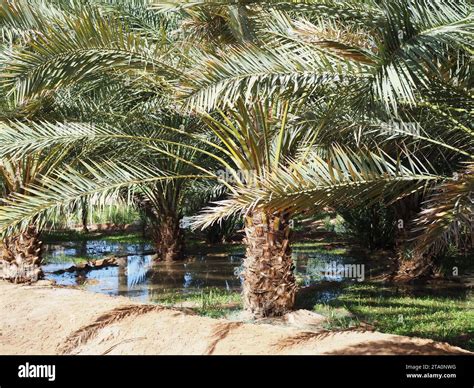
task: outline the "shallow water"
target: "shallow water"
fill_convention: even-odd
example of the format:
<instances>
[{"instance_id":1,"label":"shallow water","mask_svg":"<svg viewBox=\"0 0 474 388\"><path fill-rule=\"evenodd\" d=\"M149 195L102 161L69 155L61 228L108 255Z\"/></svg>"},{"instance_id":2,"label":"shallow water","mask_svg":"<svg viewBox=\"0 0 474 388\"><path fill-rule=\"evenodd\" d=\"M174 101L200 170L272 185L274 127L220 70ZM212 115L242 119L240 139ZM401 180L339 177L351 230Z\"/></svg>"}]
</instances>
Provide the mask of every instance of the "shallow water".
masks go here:
<instances>
[{"instance_id":1,"label":"shallow water","mask_svg":"<svg viewBox=\"0 0 474 388\"><path fill-rule=\"evenodd\" d=\"M151 255L142 254L152 249L151 245L111 242L104 240L92 240L94 241L74 242L47 245L46 250L44 270L48 279L52 279L61 285L78 285L89 291L113 295L121 295L144 301L153 301L165 293L192 293L207 288L217 288L230 291L240 291L243 254L213 254L189 257L185 260L171 263L154 263ZM345 256L316 252L299 252L295 250L293 254L296 274L304 285L310 285L323 281L334 281L338 282L346 280L342 276L325 273L327 263L334 265L349 263L355 261ZM52 274L52 272L69 267L78 262L79 258L98 258L110 255L128 255L120 260L119 267L110 267L81 274L75 273ZM322 299L330 299L337 295L336 291L328 291Z\"/></svg>"},{"instance_id":2,"label":"shallow water","mask_svg":"<svg viewBox=\"0 0 474 388\"><path fill-rule=\"evenodd\" d=\"M229 254L225 253L194 256L189 256L186 260L169 263L155 263L148 253L153 248L148 244L135 244L115 242L104 240L91 240L93 241L70 242L46 245L46 249L44 270L47 278L55 280L60 285L80 286L86 290L104 294L125 296L145 302L155 302L165 295L195 293L207 288L216 288L229 291L240 291L243 254ZM355 282L359 281L355 273L350 277L328 271L340 265L360 264L361 261L344 255L327 253L323 251L312 251L294 249L293 254L296 275L301 285L309 286L324 282L336 285L323 288L314 292L315 302L325 303L337 297L343 291L337 284L344 282ZM70 267L85 258L98 259L108 255L124 256L117 267L110 267L83 273L74 273L53 274L52 272ZM421 288L413 287L406 288L390 287L390 293L408 293L414 296L426 294L449 293L455 295L467 292L459 289L432 289L426 286ZM370 268L365 268L365 281L370 279Z\"/></svg>"}]
</instances>

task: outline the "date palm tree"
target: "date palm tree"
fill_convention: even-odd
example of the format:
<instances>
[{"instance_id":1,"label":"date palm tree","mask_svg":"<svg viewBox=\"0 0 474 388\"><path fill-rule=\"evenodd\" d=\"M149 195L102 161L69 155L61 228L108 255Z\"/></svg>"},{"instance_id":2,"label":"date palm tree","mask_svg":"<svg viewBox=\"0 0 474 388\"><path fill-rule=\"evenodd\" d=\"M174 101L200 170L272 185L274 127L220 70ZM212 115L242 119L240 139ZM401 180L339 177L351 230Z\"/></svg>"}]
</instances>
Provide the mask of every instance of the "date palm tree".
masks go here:
<instances>
[{"instance_id":1,"label":"date palm tree","mask_svg":"<svg viewBox=\"0 0 474 388\"><path fill-rule=\"evenodd\" d=\"M39 231L33 219L25 229L19 233L11 234L0 243L0 278L6 279L16 283L36 281L42 277L41 263L42 259L42 243L39 236ZM2 205L13 195L26 195L26 188L38 182L39 177L46 175L62 163L66 155L65 150L44 151L16 158L4 158L0 160L0 178L3 183L0 200Z\"/></svg>"},{"instance_id":2,"label":"date palm tree","mask_svg":"<svg viewBox=\"0 0 474 388\"><path fill-rule=\"evenodd\" d=\"M468 173L472 159L472 99L468 92L472 84L470 56L472 52L473 17L470 4L462 1L455 5L440 1L358 1L344 3L337 1L309 1L297 7L290 2L238 3L191 2L177 7L211 13L213 4L225 8L224 21L230 21L234 4L251 26L252 36L219 49L193 48L181 41L170 48L169 39L150 38L150 31L132 27L126 21L89 9L41 25L41 32L20 49L8 53L3 85L15 93L20 104L30 103L83 83L102 78L104 73L125 74L132 80L145 80L147 87L176 95L170 106L177 110L183 108L203 122L195 134L167 125L160 126L177 137L171 140L164 134L141 136L124 132L119 126L75 127L74 132L54 123L26 124L19 130L7 125L0 134L4 152L26 154L52 146L103 141L138 145L153 155L163 155L193 166L193 174L176 174L167 169L158 172L149 162L113 161L87 162L87 176L73 168L42 179L40 185L31 187L27 196L13 195L0 210L0 231L5 234L26 228L33 218L40 223L57 210L87 196L100 202L137 187L185 179L207 179L221 183L229 192L228 198L205 210L196 220L195 226L207 226L236 214L244 217L247 249L244 277L244 306L256 316L281 315L293 306L295 286L290 255L290 220L296 214L313 212L326 206L353 206L364 201L396 201L414 192L431 193L437 204L436 190L442 189L448 205L442 222L437 222L438 213L425 211L437 225L434 239L456 229L470 207L458 203L469 203L472 174ZM173 145L199 153L206 162L188 161L166 146ZM459 200L453 193L451 164L460 172ZM406 131L406 122L420 125L420 132ZM215 168L226 171L224 178ZM404 125L394 127L393 120Z\"/></svg>"},{"instance_id":3,"label":"date palm tree","mask_svg":"<svg viewBox=\"0 0 474 388\"><path fill-rule=\"evenodd\" d=\"M42 243L39 236L39 231L32 219L28 226L23 231L9 235L0 241L0 277L16 283L36 281L43 276L41 268L42 256ZM11 155L0 158L0 202L3 206L5 200L14 194L25 195L25 188L37 182L40 176L46 175L64 162L66 149L47 149L27 155ZM1 28L0 37L0 55L11 48L23 43L29 33L20 22L18 28L10 29ZM9 96L2 93L0 97L0 128L7 120L25 120L24 113L20 110L16 109ZM2 8L8 6L3 3ZM0 72L4 67L0 65ZM36 118L31 115L30 120Z\"/></svg>"},{"instance_id":4,"label":"date palm tree","mask_svg":"<svg viewBox=\"0 0 474 388\"><path fill-rule=\"evenodd\" d=\"M405 146L441 177L418 197L419 201L415 209L421 212L410 224L409 240L402 245L413 259L408 265L402 260L398 278L412 279L432 270L431 257L450 244L472 249L472 176L469 172L473 161L472 98L472 52L474 44L474 16L472 3L462 1L455 4L442 1L409 0L405 1L371 1L337 2L308 1L298 6L276 1L249 5L252 10L273 9L264 13L258 13L259 43L237 46L218 55L209 55L183 80L183 97L188 105L198 109L209 110L231 103L241 96L251 101L257 92L275 97L293 94L307 104L304 119L327 139L338 139L346 144L370 146L374 143L396 157L390 150ZM193 2L191 6L205 8L207 2ZM332 123L324 128L318 127L322 119Z\"/></svg>"},{"instance_id":5,"label":"date palm tree","mask_svg":"<svg viewBox=\"0 0 474 388\"><path fill-rule=\"evenodd\" d=\"M203 144L199 146L181 144L209 157L222 167L217 171L198 164L193 166L200 174L190 175L161 175L150 165L135 166L123 161L119 164L111 161L101 164L88 165L89 176L73 169L42 180L41 185L29 188L31 196L11 196L7 202L8 207L0 207L0 219L3 233L24 228L33 216L40 224L57 211L81 198L88 197L105 202L125 189L133 190L138 186L147 186L156 182L184 179L201 179L214 180L227 187L230 195L227 199L219 201L196 218L195 225L205 227L226 218L238 215L244 218L247 250L244 277L244 298L246 308L256 316L280 315L292 308L296 289L291 258L290 233L290 220L296 214L313 212L329 205L355 203L361 199L392 198L417 189L438 178L428 172L408 155L399 154L411 168L404 167L382 150L371 151L363 149L355 151L336 145L323 149L314 146L314 135L308 134L304 127L293 122L288 101L277 105L261 102L249 107L240 102L234 109L216 116L204 115L202 119L211 132L204 136L187 133L179 129L169 129ZM30 129L24 125L22 130L3 128L4 149L10 152L28 152L52 145L71 145L78 142L112 140L120 148L120 142L140 142L143 147L159 154L166 152L174 158L179 156L168 152L163 148L166 138L145 138L124 133L118 128L104 128L90 127L78 129L72 133L63 126L51 125ZM215 152L205 151L207 146Z\"/></svg>"},{"instance_id":6,"label":"date palm tree","mask_svg":"<svg viewBox=\"0 0 474 388\"><path fill-rule=\"evenodd\" d=\"M174 118L167 112L166 89L162 84L149 84L149 80L108 74L102 74L101 80L85 80L80 84L66 90L60 90L53 98L49 93L34 100L27 99L17 96L17 110L23 110L23 115L34 115L49 120L89 123L93 117L95 123L112 123L129 127L133 124L133 130L140 128L143 138L157 132L151 120L143 120L145 109L148 114L154 113L157 122L163 122L168 119L178 126L177 119L186 120L185 116L174 114ZM137 205L150 220L151 236L156 246L158 259L170 260L182 257L183 243L182 231L179 226L182 203L186 196L185 191L190 182L179 181L155 183L153 187L142 187L135 191L133 205ZM20 50L35 41L32 37L60 24L65 29L69 28L78 18L96 20L99 10L76 2L20 2L12 4L5 4L0 13L0 18L9 30L18 35L16 39ZM147 10L141 6L147 2L137 1L132 4L123 1L99 2L101 6L100 11L110 17L118 17L137 34L136 39L145 42L154 42L155 47L166 46L167 40L162 31L173 22ZM95 162L113 157L117 160L127 159L131 164L138 159L147 159L148 155L130 147L123 149L111 148L106 145L98 149L93 147ZM160 171L168 167L174 174L183 173L191 168L192 163L182 163L176 160L171 161L165 156L168 149L148 164ZM127 57L127 50L134 52L134 43L129 42L129 47L115 47L115 55L122 55L122 59ZM170 142L166 145L178 153L187 153L187 160L192 161L193 157L191 152ZM93 202L83 201L79 204L82 209L85 203L89 206L94 206ZM136 50L136 57L140 58L140 52ZM50 19L57 23L52 27ZM118 23L116 32L120 33ZM92 24L88 28L96 28ZM47 114L43 113L46 106ZM83 152L82 158L88 153Z\"/></svg>"}]
</instances>

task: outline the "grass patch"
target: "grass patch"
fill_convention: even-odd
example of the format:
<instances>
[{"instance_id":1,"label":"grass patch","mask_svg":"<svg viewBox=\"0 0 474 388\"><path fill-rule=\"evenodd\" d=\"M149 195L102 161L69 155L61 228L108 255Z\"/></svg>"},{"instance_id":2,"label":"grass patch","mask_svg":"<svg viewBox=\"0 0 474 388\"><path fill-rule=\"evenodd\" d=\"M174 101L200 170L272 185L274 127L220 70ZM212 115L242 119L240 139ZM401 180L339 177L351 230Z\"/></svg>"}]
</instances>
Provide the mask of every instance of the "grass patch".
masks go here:
<instances>
[{"instance_id":1,"label":"grass patch","mask_svg":"<svg viewBox=\"0 0 474 388\"><path fill-rule=\"evenodd\" d=\"M340 295L323 306L316 304L314 310L332 318L330 325L335 328L346 328L355 324L359 321L363 321L374 326L378 331L395 334L410 336L414 336L447 342L469 350L474 351L474 296L460 297L435 296L427 295L414 297L377 285L366 284L362 285L355 284L346 287ZM346 311L353 315L340 315L340 311Z\"/></svg>"},{"instance_id":2,"label":"grass patch","mask_svg":"<svg viewBox=\"0 0 474 388\"><path fill-rule=\"evenodd\" d=\"M58 243L67 242L84 241L101 240L115 242L135 244L151 242L150 240L143 237L141 233L134 232L126 233L114 232L116 233L106 232L93 232L69 231L54 232L44 232L41 237L44 243Z\"/></svg>"},{"instance_id":3,"label":"grass patch","mask_svg":"<svg viewBox=\"0 0 474 388\"><path fill-rule=\"evenodd\" d=\"M127 243L134 244L151 243L150 239L145 237L140 233L124 233L126 234L110 235L106 235L101 239L112 242Z\"/></svg>"},{"instance_id":4,"label":"grass patch","mask_svg":"<svg viewBox=\"0 0 474 388\"><path fill-rule=\"evenodd\" d=\"M351 328L359 327L361 323L358 317L353 314L347 309L344 307L332 307L327 304L319 303L313 306L313 310L317 313L326 316L330 320L324 324L324 328L331 330Z\"/></svg>"},{"instance_id":5,"label":"grass patch","mask_svg":"<svg viewBox=\"0 0 474 388\"><path fill-rule=\"evenodd\" d=\"M315 241L306 241L302 242L296 242L291 245L293 253L317 253L324 254L345 255L347 252L347 248L343 247L341 242Z\"/></svg>"},{"instance_id":6,"label":"grass patch","mask_svg":"<svg viewBox=\"0 0 474 388\"><path fill-rule=\"evenodd\" d=\"M86 262L90 261L91 257L81 256L58 255L55 256L46 256L45 259L44 264L59 264L70 263L75 265Z\"/></svg>"},{"instance_id":7,"label":"grass patch","mask_svg":"<svg viewBox=\"0 0 474 388\"><path fill-rule=\"evenodd\" d=\"M292 251L293 253L302 254L306 254L304 253L311 254L328 254L340 256L341 255L346 255L347 253L347 249L343 248L300 248L294 247Z\"/></svg>"},{"instance_id":8,"label":"grass patch","mask_svg":"<svg viewBox=\"0 0 474 388\"><path fill-rule=\"evenodd\" d=\"M171 292L167 293L161 293L154 298L153 301L160 304L168 306L178 306L183 305L190 308L198 313L199 315L214 318L220 318L224 317L231 312L242 308L242 302L240 293L235 291L229 291L216 288L206 288L199 291L188 293L175 293Z\"/></svg>"}]
</instances>

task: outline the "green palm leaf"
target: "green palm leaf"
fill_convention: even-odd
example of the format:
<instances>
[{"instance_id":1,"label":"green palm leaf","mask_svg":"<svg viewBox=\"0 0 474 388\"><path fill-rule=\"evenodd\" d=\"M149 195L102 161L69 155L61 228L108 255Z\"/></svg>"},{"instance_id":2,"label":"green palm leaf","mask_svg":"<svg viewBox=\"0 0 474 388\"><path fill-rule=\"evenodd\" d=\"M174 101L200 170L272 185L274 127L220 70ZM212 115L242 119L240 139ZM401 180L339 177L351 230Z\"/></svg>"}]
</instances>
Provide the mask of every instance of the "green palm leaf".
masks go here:
<instances>
[{"instance_id":1,"label":"green palm leaf","mask_svg":"<svg viewBox=\"0 0 474 388\"><path fill-rule=\"evenodd\" d=\"M206 227L222 219L238 214L243 214L257 208L270 212L284 211L289 214L314 213L328 206L353 206L360 203L380 200L395 201L410 193L426 189L428 184L436 182L441 177L430 173L418 162L408 157L407 168L383 152L365 152L348 150L335 145L330 151L327 158L323 158L317 153L312 152L302 160L291 160L274 174L260 178L257 185L239 187L230 199L216 202L214 207L207 208L194 220L194 227Z\"/></svg>"},{"instance_id":2,"label":"green palm leaf","mask_svg":"<svg viewBox=\"0 0 474 388\"><path fill-rule=\"evenodd\" d=\"M34 220L38 229L44 228L48 220L55 219L55 215L62 211L65 207L72 208L82 199L87 198L89 202L98 207L113 203L117 198L125 196L131 201L134 188L154 184L158 182L177 179L186 179L209 178L201 174L172 175L164 171L157 170L155 166L134 163L134 164L107 162L101 164L83 161L83 167L87 173L69 167L42 177L40 183L30 185L25 190L25 194L15 193L1 201L0 212L0 235L10 234L19 229L25 229ZM122 190L129 190L125 195Z\"/></svg>"},{"instance_id":3,"label":"green palm leaf","mask_svg":"<svg viewBox=\"0 0 474 388\"><path fill-rule=\"evenodd\" d=\"M164 58L171 55L166 48L159 44L151 44L145 39L127 30L123 23L112 17L102 16L98 11L84 10L80 17L68 18L63 25L44 25L45 33L28 42L27 46L12 51L2 60L5 64L1 79L3 86L17 94L18 101L22 101L27 97L42 95L48 91L55 90L79 81L101 76L103 72L107 72L113 70L147 72L154 74L152 80L158 84L163 84L164 77L169 80L176 79L179 74Z\"/></svg>"}]
</instances>

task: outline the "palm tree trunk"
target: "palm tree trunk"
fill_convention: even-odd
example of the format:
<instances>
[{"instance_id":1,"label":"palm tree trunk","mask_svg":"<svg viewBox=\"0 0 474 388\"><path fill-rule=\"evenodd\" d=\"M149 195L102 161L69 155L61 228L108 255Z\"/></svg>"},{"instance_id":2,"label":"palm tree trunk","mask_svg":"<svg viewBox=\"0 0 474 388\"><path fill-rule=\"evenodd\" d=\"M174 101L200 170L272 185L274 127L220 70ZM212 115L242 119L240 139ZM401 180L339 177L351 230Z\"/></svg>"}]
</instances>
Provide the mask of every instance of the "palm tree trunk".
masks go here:
<instances>
[{"instance_id":1,"label":"palm tree trunk","mask_svg":"<svg viewBox=\"0 0 474 388\"><path fill-rule=\"evenodd\" d=\"M88 227L89 209L88 204L86 200L82 200L81 203L81 217L82 229L84 233L88 233L89 231Z\"/></svg>"},{"instance_id":2,"label":"palm tree trunk","mask_svg":"<svg viewBox=\"0 0 474 388\"><path fill-rule=\"evenodd\" d=\"M44 276L40 266L42 260L41 256L42 250L42 245L35 227L31 226L28 230L15 236L9 237L3 241L0 259L0 277L15 283L35 282Z\"/></svg>"},{"instance_id":3,"label":"palm tree trunk","mask_svg":"<svg viewBox=\"0 0 474 388\"><path fill-rule=\"evenodd\" d=\"M184 247L183 234L179 224L179 216L172 214L162 217L161 221L154 229L152 233L154 242L157 250L157 257L159 261L169 261L178 260L183 258L183 251Z\"/></svg>"},{"instance_id":4,"label":"palm tree trunk","mask_svg":"<svg viewBox=\"0 0 474 388\"><path fill-rule=\"evenodd\" d=\"M421 283L431 278L435 274L436 270L432 258L427 255L419 254L408 260L404 260L401 255L398 257L396 262L397 266L396 270L392 277L392 281L400 283Z\"/></svg>"},{"instance_id":5,"label":"palm tree trunk","mask_svg":"<svg viewBox=\"0 0 474 388\"><path fill-rule=\"evenodd\" d=\"M244 261L243 286L243 292L244 308L256 317L280 316L291 310L294 305L296 290L296 284L293 272L293 265L289 240L290 229L288 219L281 215L269 215L263 212L258 212L246 218L245 227L246 236L244 240L246 247L246 257Z\"/></svg>"},{"instance_id":6,"label":"palm tree trunk","mask_svg":"<svg viewBox=\"0 0 474 388\"><path fill-rule=\"evenodd\" d=\"M398 201L394 205L395 217L398 228L396 242L396 247L398 252L398 256L395 261L396 269L391 280L400 283L420 283L426 281L434 275L435 271L435 267L432 256L416 250L412 252L411 257L405 257L404 248L410 239L410 220L413 220L421 210L423 198L419 193L415 193Z\"/></svg>"}]
</instances>

